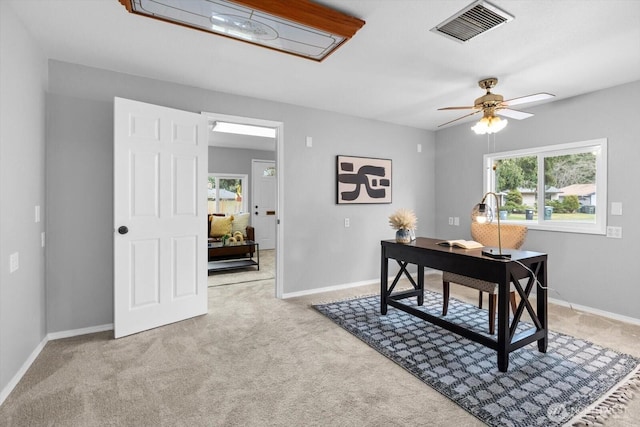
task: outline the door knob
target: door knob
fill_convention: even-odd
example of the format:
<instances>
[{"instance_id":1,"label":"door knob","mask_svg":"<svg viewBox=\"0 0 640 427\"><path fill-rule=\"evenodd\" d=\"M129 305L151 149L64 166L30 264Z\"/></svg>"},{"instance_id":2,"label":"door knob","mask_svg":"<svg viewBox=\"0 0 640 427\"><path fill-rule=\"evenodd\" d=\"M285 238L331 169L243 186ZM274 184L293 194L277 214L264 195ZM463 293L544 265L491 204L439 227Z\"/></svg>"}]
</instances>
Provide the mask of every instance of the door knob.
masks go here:
<instances>
[{"instance_id":1,"label":"door knob","mask_svg":"<svg viewBox=\"0 0 640 427\"><path fill-rule=\"evenodd\" d=\"M120 226L118 229L118 233L123 235L128 233L128 228L125 226Z\"/></svg>"}]
</instances>

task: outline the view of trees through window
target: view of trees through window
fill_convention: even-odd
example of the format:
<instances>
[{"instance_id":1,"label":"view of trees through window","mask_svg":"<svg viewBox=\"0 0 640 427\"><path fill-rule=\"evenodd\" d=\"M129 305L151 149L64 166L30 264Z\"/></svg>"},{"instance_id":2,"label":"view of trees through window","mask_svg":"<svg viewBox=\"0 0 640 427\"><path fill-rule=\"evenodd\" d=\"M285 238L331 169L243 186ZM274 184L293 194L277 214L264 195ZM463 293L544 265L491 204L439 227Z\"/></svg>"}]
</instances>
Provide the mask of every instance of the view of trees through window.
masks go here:
<instances>
[{"instance_id":1,"label":"view of trees through window","mask_svg":"<svg viewBox=\"0 0 640 427\"><path fill-rule=\"evenodd\" d=\"M245 186L246 176L223 176L209 175L208 180L208 213L217 213L234 214L246 211L246 204L244 197L243 189Z\"/></svg>"},{"instance_id":2,"label":"view of trees through window","mask_svg":"<svg viewBox=\"0 0 640 427\"><path fill-rule=\"evenodd\" d=\"M544 212L544 220L595 221L596 169L596 155L590 151L570 154L542 156L544 187L544 211L538 208L538 156L527 156L498 159L494 162L496 192L502 196L502 219L519 220L538 220L538 212Z\"/></svg>"}]
</instances>

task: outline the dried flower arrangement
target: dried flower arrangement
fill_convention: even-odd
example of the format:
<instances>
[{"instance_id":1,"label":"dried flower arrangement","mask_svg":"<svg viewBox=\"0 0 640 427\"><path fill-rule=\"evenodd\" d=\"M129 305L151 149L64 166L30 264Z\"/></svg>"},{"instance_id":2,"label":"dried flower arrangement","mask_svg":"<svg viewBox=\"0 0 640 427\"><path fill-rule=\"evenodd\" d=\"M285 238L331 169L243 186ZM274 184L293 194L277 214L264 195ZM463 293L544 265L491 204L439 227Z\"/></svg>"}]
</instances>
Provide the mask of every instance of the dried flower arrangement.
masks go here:
<instances>
[{"instance_id":1,"label":"dried flower arrangement","mask_svg":"<svg viewBox=\"0 0 640 427\"><path fill-rule=\"evenodd\" d=\"M413 230L416 228L417 220L415 213L411 210L400 208L389 217L389 223L393 229L400 230Z\"/></svg>"}]
</instances>

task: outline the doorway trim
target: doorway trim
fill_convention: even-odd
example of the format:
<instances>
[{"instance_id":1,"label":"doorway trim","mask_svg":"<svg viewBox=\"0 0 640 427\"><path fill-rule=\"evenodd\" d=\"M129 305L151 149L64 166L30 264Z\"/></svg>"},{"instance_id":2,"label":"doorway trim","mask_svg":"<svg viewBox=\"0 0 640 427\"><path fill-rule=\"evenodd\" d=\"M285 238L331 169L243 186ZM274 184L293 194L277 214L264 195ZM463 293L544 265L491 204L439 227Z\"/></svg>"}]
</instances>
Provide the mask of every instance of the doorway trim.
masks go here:
<instances>
[{"instance_id":1,"label":"doorway trim","mask_svg":"<svg viewBox=\"0 0 640 427\"><path fill-rule=\"evenodd\" d=\"M207 118L210 124L215 121L219 121L258 126L276 128L276 194L277 192L276 203L277 214L276 221L276 256L275 289L275 297L281 299L283 295L283 286L285 273L282 254L284 253L284 226L281 220L284 216L284 205L283 201L284 187L284 180L281 172L281 168L284 163L284 126L283 122L260 119L248 117L229 115L211 112L202 112L201 114Z\"/></svg>"}]
</instances>

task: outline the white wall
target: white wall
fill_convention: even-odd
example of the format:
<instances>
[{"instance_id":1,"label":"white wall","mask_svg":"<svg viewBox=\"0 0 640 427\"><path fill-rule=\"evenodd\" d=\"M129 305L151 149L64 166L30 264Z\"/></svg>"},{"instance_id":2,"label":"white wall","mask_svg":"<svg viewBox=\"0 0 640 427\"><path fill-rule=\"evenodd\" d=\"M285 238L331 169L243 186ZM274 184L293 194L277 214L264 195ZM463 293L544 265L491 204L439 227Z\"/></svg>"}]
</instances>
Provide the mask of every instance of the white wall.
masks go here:
<instances>
[{"instance_id":1,"label":"white wall","mask_svg":"<svg viewBox=\"0 0 640 427\"><path fill-rule=\"evenodd\" d=\"M640 200L636 184L640 181L640 144L638 138L638 115L637 102L640 97L640 81L527 109L536 115L524 121L509 120L508 126L495 136L495 149L490 145L491 151L504 151L602 138L608 138L608 202L623 202L623 216L608 215L608 224L623 227L623 239L613 239L600 235L580 234L530 230L524 248L549 253L549 285L558 292L550 291L549 297L640 320L640 289L635 268L640 238ZM436 233L442 237L468 237L470 208L482 197L482 157L488 152L487 137L475 135L470 129L470 123L436 132L436 201ZM461 227L448 226L448 216L460 216Z\"/></svg>"},{"instance_id":2,"label":"white wall","mask_svg":"<svg viewBox=\"0 0 640 427\"><path fill-rule=\"evenodd\" d=\"M41 234L44 230L44 222L35 223L35 205L41 206L41 219L46 219L45 200L44 160L45 146L45 120L46 60L9 5L0 1L0 191L1 195L0 218L0 390L5 390L46 335L45 314L45 278L44 249L40 246ZM19 270L9 274L9 255L19 252Z\"/></svg>"},{"instance_id":3,"label":"white wall","mask_svg":"<svg viewBox=\"0 0 640 427\"><path fill-rule=\"evenodd\" d=\"M292 293L374 279L379 277L380 240L394 238L394 232L388 225L388 216L399 207L414 208L419 219L419 233L433 234L434 191L434 137L432 132L279 103L211 91L50 60L48 109L51 119L48 134L47 168L50 236L47 254L47 302L48 332L55 332L106 324L112 321L112 289L113 247L112 190L113 97L118 96L194 112L204 111L284 122L284 164L277 165L285 186L283 195L284 213L281 217L285 232L283 241L284 293ZM393 204L381 205L336 206L336 158L339 154L393 159ZM313 148L306 148L305 136L313 136ZM344 228L344 217L350 217L351 228ZM416 153L416 144L422 144L422 153Z\"/></svg>"}]
</instances>

